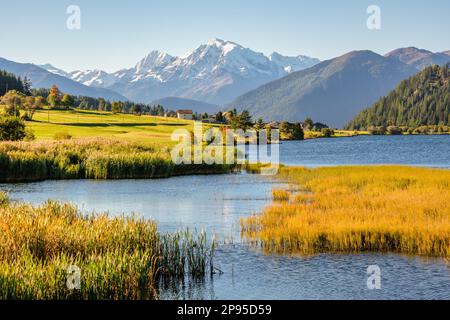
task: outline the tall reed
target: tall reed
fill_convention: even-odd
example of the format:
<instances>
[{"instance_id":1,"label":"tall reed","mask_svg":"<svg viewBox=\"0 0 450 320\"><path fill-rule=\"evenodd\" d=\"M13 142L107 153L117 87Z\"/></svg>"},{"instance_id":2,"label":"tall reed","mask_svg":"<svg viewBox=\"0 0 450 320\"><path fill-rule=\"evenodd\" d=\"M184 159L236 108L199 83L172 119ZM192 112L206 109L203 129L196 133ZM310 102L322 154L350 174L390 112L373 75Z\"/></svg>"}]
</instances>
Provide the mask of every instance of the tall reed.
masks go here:
<instances>
[{"instance_id":1,"label":"tall reed","mask_svg":"<svg viewBox=\"0 0 450 320\"><path fill-rule=\"evenodd\" d=\"M242 220L243 233L252 240L258 240L268 251L309 254L323 252L394 252L410 254L450 257L450 170L415 168L399 166L366 166L364 167L345 167L309 169L301 168L282 168L280 176L298 185L305 194L295 196L293 202L268 206L261 215Z\"/></svg>"},{"instance_id":2,"label":"tall reed","mask_svg":"<svg viewBox=\"0 0 450 320\"><path fill-rule=\"evenodd\" d=\"M161 276L172 277L187 276L204 277L208 272L207 267L209 259L213 254L214 246L207 243L205 235L182 231L171 234L159 234L155 223L134 216L128 217L110 217L105 214L84 215L71 205L49 202L37 207L21 203L8 202L6 195L0 193L0 299L157 299L156 278ZM81 290L73 290L67 286L68 266L77 266L81 271Z\"/></svg>"},{"instance_id":3,"label":"tall reed","mask_svg":"<svg viewBox=\"0 0 450 320\"><path fill-rule=\"evenodd\" d=\"M87 138L83 139L56 141L10 142L0 142L0 182L17 182L36 181L50 179L125 179L129 178L140 179L162 178L177 175L201 173L227 173L235 169L235 165L209 165L205 164L191 165L174 165L172 161L169 148L161 145L146 145L110 139L98 138Z\"/></svg>"}]
</instances>

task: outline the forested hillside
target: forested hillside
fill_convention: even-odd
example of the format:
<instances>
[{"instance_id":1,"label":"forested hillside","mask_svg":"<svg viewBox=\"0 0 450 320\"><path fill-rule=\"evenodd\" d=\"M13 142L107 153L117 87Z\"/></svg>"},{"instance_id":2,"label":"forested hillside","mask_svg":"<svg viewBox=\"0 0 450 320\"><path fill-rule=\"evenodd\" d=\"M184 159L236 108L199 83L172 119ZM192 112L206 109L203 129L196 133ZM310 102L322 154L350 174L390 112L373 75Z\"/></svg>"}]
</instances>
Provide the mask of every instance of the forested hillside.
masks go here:
<instances>
[{"instance_id":1,"label":"forested hillside","mask_svg":"<svg viewBox=\"0 0 450 320\"><path fill-rule=\"evenodd\" d=\"M382 98L371 107L363 111L357 116L347 125L347 129L354 130L359 130L366 129L372 126L406 126L412 128L421 126L440 125L450 125L450 63L442 67L436 65L425 69L416 75L408 79L401 82L398 87L386 96Z\"/></svg>"}]
</instances>

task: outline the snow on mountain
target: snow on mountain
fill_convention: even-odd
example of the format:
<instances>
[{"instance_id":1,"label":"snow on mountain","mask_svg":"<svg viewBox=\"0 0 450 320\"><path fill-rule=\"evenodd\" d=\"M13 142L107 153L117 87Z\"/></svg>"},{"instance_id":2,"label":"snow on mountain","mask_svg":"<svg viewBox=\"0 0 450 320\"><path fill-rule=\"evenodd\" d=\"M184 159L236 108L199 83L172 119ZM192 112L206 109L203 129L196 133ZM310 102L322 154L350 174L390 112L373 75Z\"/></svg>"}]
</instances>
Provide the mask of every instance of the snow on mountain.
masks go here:
<instances>
[{"instance_id":1,"label":"snow on mountain","mask_svg":"<svg viewBox=\"0 0 450 320\"><path fill-rule=\"evenodd\" d=\"M301 55L293 57L284 56L274 51L269 57L271 61L282 67L285 72L290 73L297 71L303 70L311 67L321 62L320 60Z\"/></svg>"},{"instance_id":2,"label":"snow on mountain","mask_svg":"<svg viewBox=\"0 0 450 320\"><path fill-rule=\"evenodd\" d=\"M263 54L244 47L236 43L219 39L213 39L195 49L183 56L176 57L157 51L152 51L132 68L120 70L111 74L98 70L71 72L69 78L89 86L107 88L119 92L131 100L137 101L148 102L169 96L199 100L210 103L221 104L231 101L236 97L263 84L280 78L292 72L302 70L317 64L319 60L304 56L288 57L275 53L268 57Z\"/></svg>"},{"instance_id":3,"label":"snow on mountain","mask_svg":"<svg viewBox=\"0 0 450 320\"><path fill-rule=\"evenodd\" d=\"M42 65L36 65L39 67L45 70L46 70L51 73L62 76L66 77L70 77L68 73L61 69L57 68L50 64L44 64Z\"/></svg>"},{"instance_id":4,"label":"snow on mountain","mask_svg":"<svg viewBox=\"0 0 450 320\"><path fill-rule=\"evenodd\" d=\"M152 51L143 59L137 63L134 69L136 74L145 74L150 71L155 72L161 70L175 60L175 58L165 53L162 53L158 51Z\"/></svg>"},{"instance_id":5,"label":"snow on mountain","mask_svg":"<svg viewBox=\"0 0 450 320\"><path fill-rule=\"evenodd\" d=\"M73 80L81 83L88 86L94 87L107 88L114 84L119 80L113 75L105 72L101 70L89 70L85 71L74 71L69 74L69 77Z\"/></svg>"}]
</instances>

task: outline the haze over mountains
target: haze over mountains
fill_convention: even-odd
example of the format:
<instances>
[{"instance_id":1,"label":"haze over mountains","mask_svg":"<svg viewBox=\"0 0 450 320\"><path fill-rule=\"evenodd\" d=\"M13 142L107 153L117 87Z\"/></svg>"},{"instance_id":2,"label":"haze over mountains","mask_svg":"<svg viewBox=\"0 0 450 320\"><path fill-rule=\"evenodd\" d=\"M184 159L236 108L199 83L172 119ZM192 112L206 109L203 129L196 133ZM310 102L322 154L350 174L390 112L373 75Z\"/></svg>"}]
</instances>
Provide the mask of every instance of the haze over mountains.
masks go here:
<instances>
[{"instance_id":1,"label":"haze over mountains","mask_svg":"<svg viewBox=\"0 0 450 320\"><path fill-rule=\"evenodd\" d=\"M232 100L236 97L265 83L278 79L292 72L305 69L316 64L320 61L306 56L288 57L273 52L269 57L235 43L218 39L214 39L181 57L174 57L158 51L152 51L133 68L120 70L111 74L99 70L77 71L65 74L71 79L89 86L110 89L117 92L134 101L148 103L154 100L169 97L176 97L192 99L214 104L224 104ZM48 70L60 72L57 68L50 66Z\"/></svg>"}]
</instances>

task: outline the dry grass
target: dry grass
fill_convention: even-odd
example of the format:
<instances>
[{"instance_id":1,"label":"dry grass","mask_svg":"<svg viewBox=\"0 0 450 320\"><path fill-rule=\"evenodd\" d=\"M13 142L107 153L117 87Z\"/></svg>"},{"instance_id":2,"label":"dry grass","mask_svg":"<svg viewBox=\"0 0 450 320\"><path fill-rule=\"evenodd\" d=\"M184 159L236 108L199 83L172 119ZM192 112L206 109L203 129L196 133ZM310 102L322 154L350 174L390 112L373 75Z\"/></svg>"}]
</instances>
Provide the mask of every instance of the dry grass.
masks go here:
<instances>
[{"instance_id":1,"label":"dry grass","mask_svg":"<svg viewBox=\"0 0 450 320\"><path fill-rule=\"evenodd\" d=\"M297 195L292 203L273 205L266 208L261 216L249 218L242 222L244 231L250 238L259 240L265 248L271 251L304 253L308 254L322 252L394 252L410 254L450 257L450 171L443 170L394 166L374 166L372 167L348 167L322 168L311 170L300 168L282 168L280 175L305 190L304 195Z\"/></svg>"},{"instance_id":2,"label":"dry grass","mask_svg":"<svg viewBox=\"0 0 450 320\"><path fill-rule=\"evenodd\" d=\"M289 201L290 197L290 193L288 191L281 189L275 189L273 190L272 191L272 197L274 201L281 202L285 202Z\"/></svg>"}]
</instances>

